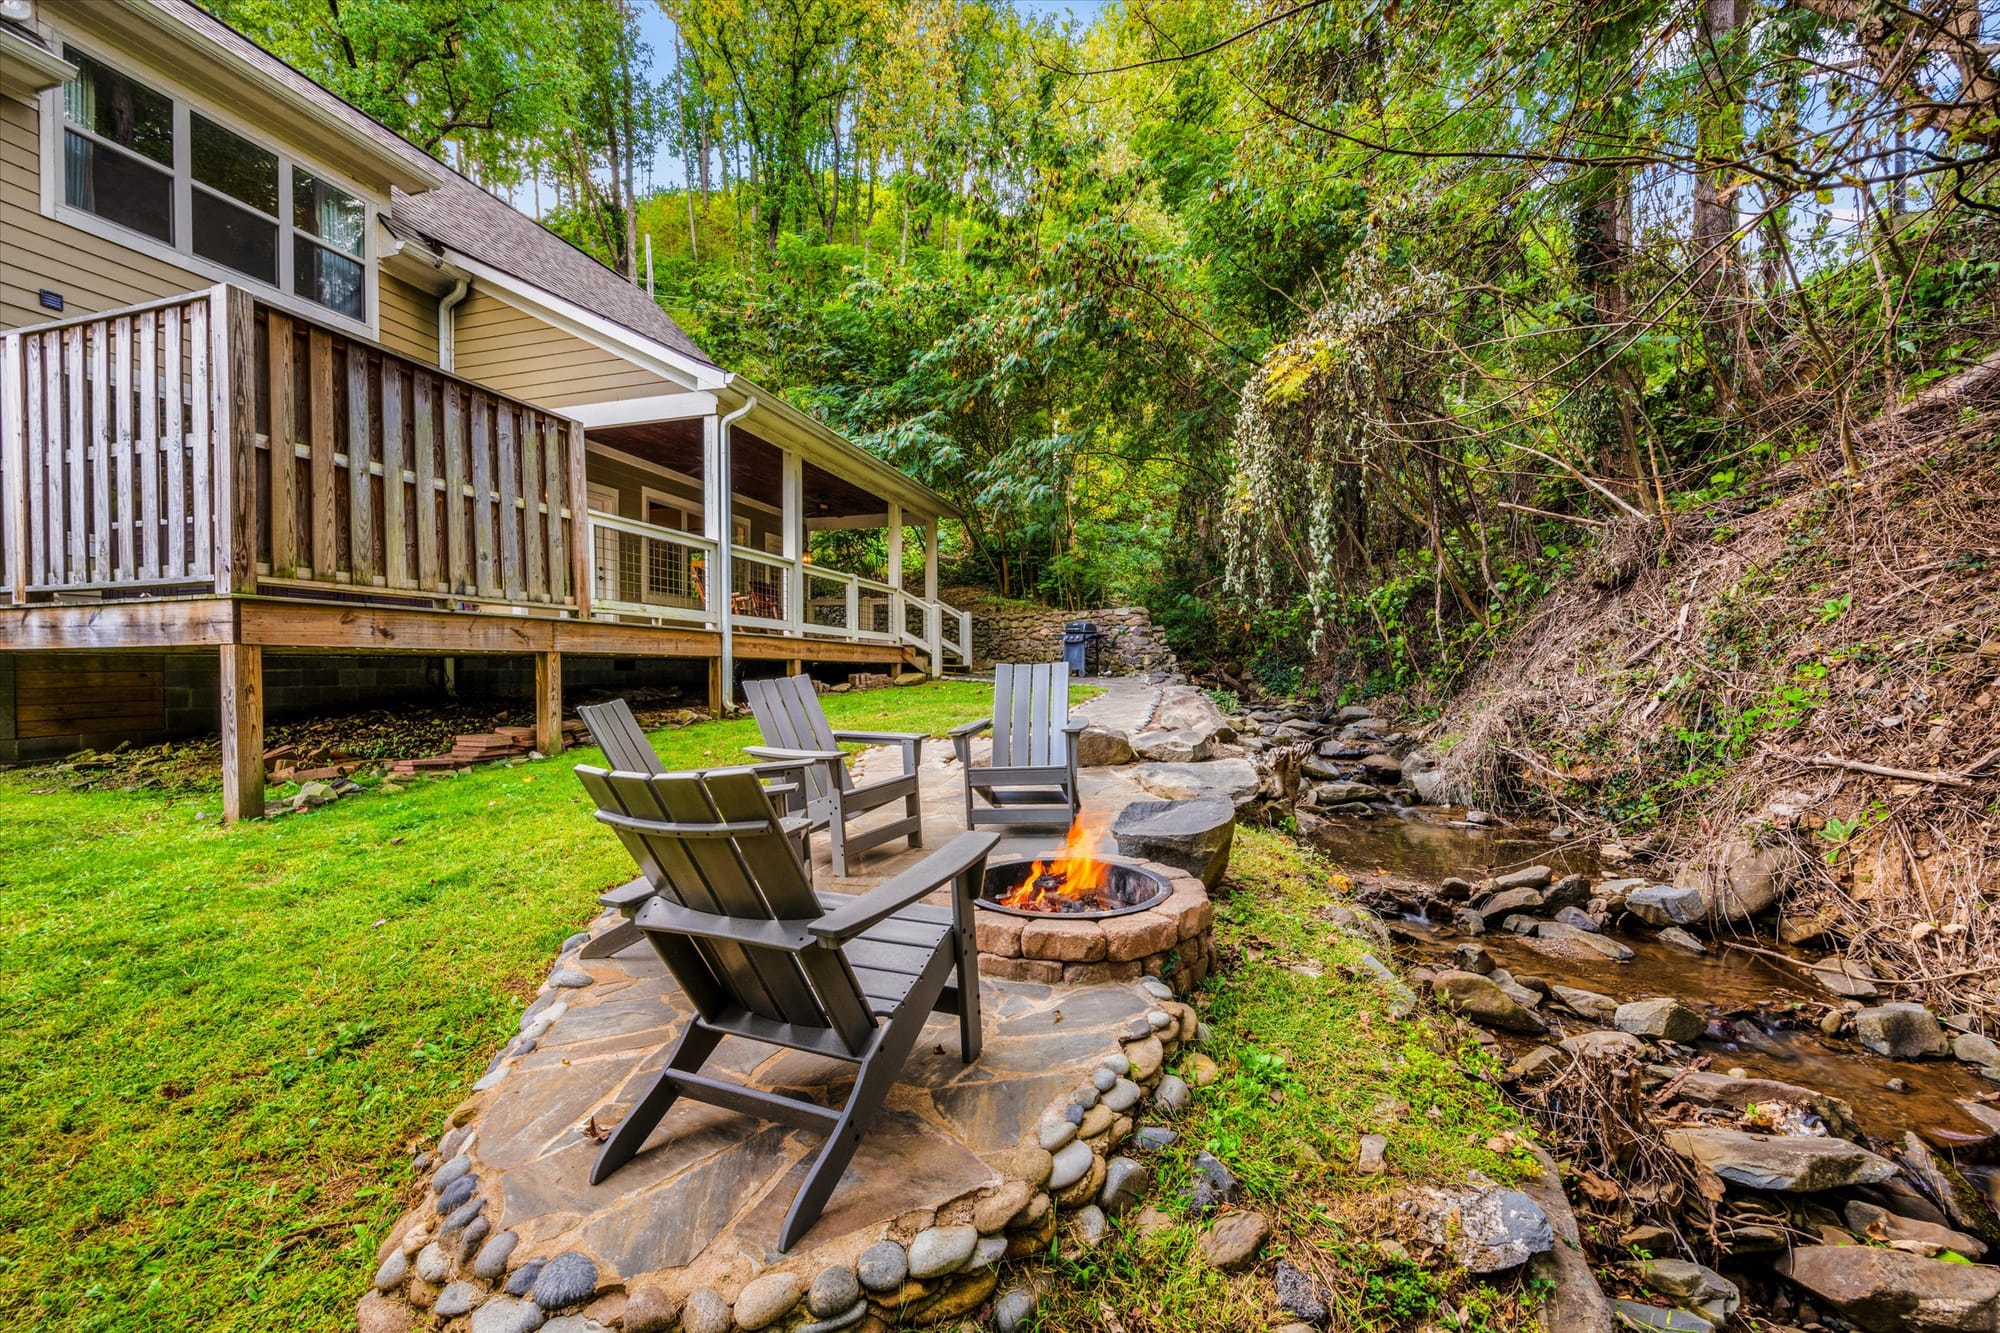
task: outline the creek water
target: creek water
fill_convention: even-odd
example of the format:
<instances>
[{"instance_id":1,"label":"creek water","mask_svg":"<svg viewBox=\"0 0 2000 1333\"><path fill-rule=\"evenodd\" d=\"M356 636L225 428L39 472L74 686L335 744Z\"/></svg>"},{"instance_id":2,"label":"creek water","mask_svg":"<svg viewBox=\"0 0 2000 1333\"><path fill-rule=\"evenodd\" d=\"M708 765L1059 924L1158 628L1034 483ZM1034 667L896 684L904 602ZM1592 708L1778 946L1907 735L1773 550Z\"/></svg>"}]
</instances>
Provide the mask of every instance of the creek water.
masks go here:
<instances>
[{"instance_id":1,"label":"creek water","mask_svg":"<svg viewBox=\"0 0 2000 1333\"><path fill-rule=\"evenodd\" d=\"M1964 1147L1993 1134L1957 1104L1997 1088L1957 1061L1898 1062L1875 1056L1851 1041L1824 1036L1810 1020L1833 998L1805 975L1807 956L1750 933L1710 937L1708 954L1698 956L1666 944L1647 931L1605 933L1635 951L1629 962L1553 953L1528 938L1497 929L1476 938L1500 965L1516 975L1602 993L1619 1001L1669 995L1710 1016L1709 1033L1692 1044L1718 1073L1740 1068L1750 1075L1798 1084L1848 1101L1866 1132L1889 1140L1912 1128L1939 1147ZM1550 843L1545 836L1513 829L1464 826L1460 812L1411 806L1398 815L1363 819L1332 815L1314 823L1310 840L1354 880L1434 886L1447 875L1477 880L1531 864L1604 878L1589 846ZM1388 923L1409 963L1447 964L1451 950L1471 937L1417 916ZM1583 1019L1559 1015L1570 1035L1596 1026ZM1508 1045L1524 1050L1534 1042L1503 1036ZM1890 1080L1900 1078L1906 1090L1892 1091Z\"/></svg>"}]
</instances>

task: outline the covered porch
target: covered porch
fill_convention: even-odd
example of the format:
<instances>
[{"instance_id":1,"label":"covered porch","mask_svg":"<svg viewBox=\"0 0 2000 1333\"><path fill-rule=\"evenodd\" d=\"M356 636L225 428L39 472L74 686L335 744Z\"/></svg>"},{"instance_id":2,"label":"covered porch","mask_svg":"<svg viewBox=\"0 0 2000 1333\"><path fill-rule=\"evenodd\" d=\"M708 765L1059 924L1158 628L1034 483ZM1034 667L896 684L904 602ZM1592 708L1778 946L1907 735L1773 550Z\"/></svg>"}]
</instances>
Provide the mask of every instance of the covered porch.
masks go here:
<instances>
[{"instance_id":1,"label":"covered porch","mask_svg":"<svg viewBox=\"0 0 2000 1333\"><path fill-rule=\"evenodd\" d=\"M547 750L560 748L563 655L706 659L710 708L727 706L741 661L941 670L969 658L970 618L936 600L936 522L950 511L939 498L788 407L725 391L559 411L514 398L223 284L172 298L5 332L0 352L0 652L112 653L204 648L220 652L226 807L230 817L262 811L263 651L532 655L539 730ZM867 524L887 528L888 567L882 580L812 564L810 533ZM903 586L904 526L924 532L924 588Z\"/></svg>"}]
</instances>

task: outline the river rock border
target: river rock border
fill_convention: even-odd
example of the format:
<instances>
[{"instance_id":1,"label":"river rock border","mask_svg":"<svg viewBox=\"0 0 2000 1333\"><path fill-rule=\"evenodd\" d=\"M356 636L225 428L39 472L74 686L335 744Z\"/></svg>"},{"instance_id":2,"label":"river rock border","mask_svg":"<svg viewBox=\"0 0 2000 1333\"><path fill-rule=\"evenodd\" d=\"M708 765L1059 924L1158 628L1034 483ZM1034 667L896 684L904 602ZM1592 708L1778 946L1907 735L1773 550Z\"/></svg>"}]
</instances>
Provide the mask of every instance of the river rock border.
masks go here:
<instances>
[{"instance_id":1,"label":"river rock border","mask_svg":"<svg viewBox=\"0 0 2000 1333\"><path fill-rule=\"evenodd\" d=\"M1213 936L1214 907L1200 878L1148 861L1145 867L1168 878L1171 894L1154 907L1100 920L1053 915L1039 919L981 910L975 922L981 974L998 979L1071 985L1158 978L1176 993L1185 993L1203 981L1215 967L1216 951Z\"/></svg>"},{"instance_id":2,"label":"river rock border","mask_svg":"<svg viewBox=\"0 0 2000 1333\"><path fill-rule=\"evenodd\" d=\"M883 1220L878 1238L856 1251L865 1229L726 1284L693 1285L686 1268L607 1282L594 1258L573 1249L545 1257L527 1254L512 1231L493 1232L472 1157L483 1099L476 1094L454 1111L435 1151L418 1155L418 1171L429 1173L422 1202L401 1217L378 1249L376 1276L355 1311L359 1333L406 1333L420 1326L464 1329L472 1333L727 1333L782 1328L789 1333L883 1333L894 1327L924 1327L964 1318L995 1297L995 1325L1006 1333L1029 1326L1037 1303L1036 1286L1023 1282L1001 1290L1000 1264L1048 1254L1065 1208L1077 1239L1092 1246L1102 1238L1110 1218L1149 1193L1154 1175L1145 1158L1177 1140L1172 1127L1142 1121L1149 1112L1169 1118L1186 1106L1192 1090L1167 1064L1202 1033L1198 1016L1159 976L1142 976L1136 982L1153 1006L1129 1021L1111 1051L1072 1089L1051 1102L1014 1151L999 1183L974 1190L940 1207ZM522 1033L496 1058L482 1089L559 1001L566 965L559 960L543 999L523 1017ZM1213 916L1204 892L1198 915L1204 940Z\"/></svg>"}]
</instances>

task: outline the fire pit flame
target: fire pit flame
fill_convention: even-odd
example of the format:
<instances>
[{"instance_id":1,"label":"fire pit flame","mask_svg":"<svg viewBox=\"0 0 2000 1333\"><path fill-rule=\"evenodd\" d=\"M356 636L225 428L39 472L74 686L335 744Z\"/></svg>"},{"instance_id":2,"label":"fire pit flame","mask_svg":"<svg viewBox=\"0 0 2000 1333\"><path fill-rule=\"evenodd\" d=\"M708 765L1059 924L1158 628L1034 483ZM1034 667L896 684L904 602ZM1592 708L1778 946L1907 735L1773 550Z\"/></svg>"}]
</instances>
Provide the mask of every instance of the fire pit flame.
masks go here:
<instances>
[{"instance_id":1,"label":"fire pit flame","mask_svg":"<svg viewBox=\"0 0 2000 1333\"><path fill-rule=\"evenodd\" d=\"M1108 825L1107 815L1082 814L1072 823L1061 850L1048 860L1036 860L1018 887L996 900L1003 906L1020 911L1059 913L1110 905L1105 894L1111 879L1111 864L1096 857L1092 851Z\"/></svg>"}]
</instances>

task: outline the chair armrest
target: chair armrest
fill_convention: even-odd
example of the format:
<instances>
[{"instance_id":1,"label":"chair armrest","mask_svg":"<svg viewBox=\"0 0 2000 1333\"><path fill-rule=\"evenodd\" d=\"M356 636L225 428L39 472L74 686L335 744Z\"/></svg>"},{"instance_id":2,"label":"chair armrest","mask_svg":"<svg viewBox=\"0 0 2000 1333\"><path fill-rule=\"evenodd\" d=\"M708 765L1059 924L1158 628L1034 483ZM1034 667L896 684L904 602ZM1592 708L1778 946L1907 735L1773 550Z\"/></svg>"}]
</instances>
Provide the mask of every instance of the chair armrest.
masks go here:
<instances>
[{"instance_id":1,"label":"chair armrest","mask_svg":"<svg viewBox=\"0 0 2000 1333\"><path fill-rule=\"evenodd\" d=\"M811 929L819 923L813 920L753 920L692 910L656 896L640 909L634 923L644 930L657 930L699 939L730 942L797 952L812 946L815 941Z\"/></svg>"},{"instance_id":2,"label":"chair armrest","mask_svg":"<svg viewBox=\"0 0 2000 1333\"><path fill-rule=\"evenodd\" d=\"M745 753L766 758L793 761L793 767L805 763L844 760L845 754L840 751L798 750L764 746L744 746Z\"/></svg>"},{"instance_id":3,"label":"chair armrest","mask_svg":"<svg viewBox=\"0 0 2000 1333\"><path fill-rule=\"evenodd\" d=\"M1000 839L998 834L987 832L966 832L918 863L807 926L823 944L836 946L861 933L911 903L982 864Z\"/></svg>"},{"instance_id":4,"label":"chair armrest","mask_svg":"<svg viewBox=\"0 0 2000 1333\"><path fill-rule=\"evenodd\" d=\"M966 723L953 728L947 733L948 737L954 740L963 737L969 737L992 726L992 718L983 718L976 721Z\"/></svg>"},{"instance_id":5,"label":"chair armrest","mask_svg":"<svg viewBox=\"0 0 2000 1333\"><path fill-rule=\"evenodd\" d=\"M1082 717L1070 717L1064 721L1062 730L1073 736L1079 734L1091 725L1090 719Z\"/></svg>"},{"instance_id":6,"label":"chair armrest","mask_svg":"<svg viewBox=\"0 0 2000 1333\"><path fill-rule=\"evenodd\" d=\"M837 740L898 746L902 750L903 771L906 775L915 773L920 766L922 744L928 737L923 733L879 732L836 730L831 733Z\"/></svg>"}]
</instances>

